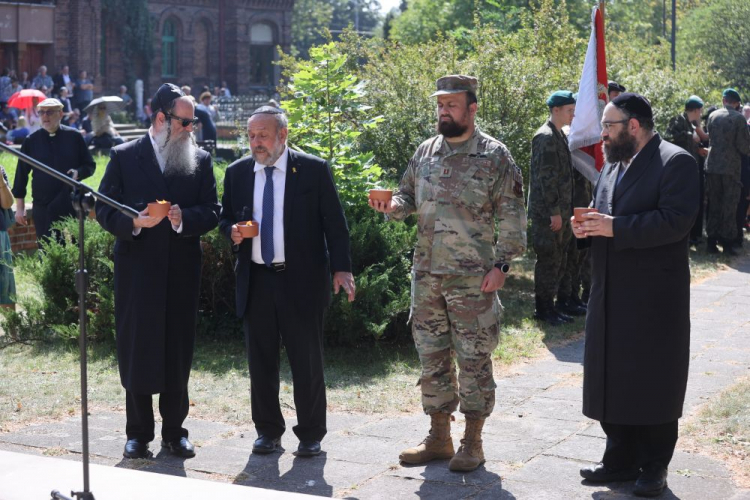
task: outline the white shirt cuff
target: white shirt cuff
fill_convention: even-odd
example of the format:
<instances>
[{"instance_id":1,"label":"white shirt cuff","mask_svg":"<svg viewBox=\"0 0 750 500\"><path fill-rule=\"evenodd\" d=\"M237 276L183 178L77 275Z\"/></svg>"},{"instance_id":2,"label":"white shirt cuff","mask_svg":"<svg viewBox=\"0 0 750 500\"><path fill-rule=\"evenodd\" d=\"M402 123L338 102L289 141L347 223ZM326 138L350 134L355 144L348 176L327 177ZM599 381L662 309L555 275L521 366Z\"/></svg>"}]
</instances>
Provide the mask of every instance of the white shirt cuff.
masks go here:
<instances>
[{"instance_id":1,"label":"white shirt cuff","mask_svg":"<svg viewBox=\"0 0 750 500\"><path fill-rule=\"evenodd\" d=\"M138 236L140 233L142 228L140 227L136 227L138 228L134 228L132 233L134 237L135 236Z\"/></svg>"},{"instance_id":2,"label":"white shirt cuff","mask_svg":"<svg viewBox=\"0 0 750 500\"><path fill-rule=\"evenodd\" d=\"M172 224L172 228L176 233L181 234L183 230L183 223L182 220L178 228L176 226Z\"/></svg>"}]
</instances>

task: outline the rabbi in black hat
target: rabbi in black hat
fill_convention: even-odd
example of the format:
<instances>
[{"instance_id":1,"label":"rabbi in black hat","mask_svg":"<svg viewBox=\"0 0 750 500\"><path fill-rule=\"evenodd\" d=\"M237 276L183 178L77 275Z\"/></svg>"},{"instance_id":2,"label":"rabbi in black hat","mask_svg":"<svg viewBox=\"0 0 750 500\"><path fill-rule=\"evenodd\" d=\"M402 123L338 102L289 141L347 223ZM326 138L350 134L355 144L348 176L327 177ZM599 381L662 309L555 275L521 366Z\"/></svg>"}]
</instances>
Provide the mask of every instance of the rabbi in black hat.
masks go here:
<instances>
[{"instance_id":1,"label":"rabbi in black hat","mask_svg":"<svg viewBox=\"0 0 750 500\"><path fill-rule=\"evenodd\" d=\"M183 425L188 413L189 401L187 388L193 353L198 307L201 266L200 236L217 226L219 208L210 155L196 147L193 131L195 122L193 101L173 84L163 84L152 99L152 125L147 134L137 140L115 147L99 189L102 193L140 212L139 218L132 219L101 203L96 204L97 219L104 229L116 236L114 251L115 309L117 352L121 382L126 391L127 437L124 453L125 458L146 458L151 456L148 443L154 439L155 422L152 407L152 394L159 394L159 408L162 419L162 447L174 454L184 457L194 456L194 448ZM165 216L148 208L148 204L157 201L170 202L171 206Z\"/></svg>"},{"instance_id":2,"label":"rabbi in black hat","mask_svg":"<svg viewBox=\"0 0 750 500\"><path fill-rule=\"evenodd\" d=\"M654 130L652 109L647 99L637 94L625 93L615 99L604 108L601 133L606 162L594 193L593 207L599 212L588 214L585 223L573 222L573 231L581 244L590 246L593 278L586 320L586 337L584 359L583 414L600 422L607 437L606 447L600 464L580 470L582 477L592 482L636 481L634 493L639 496L656 496L667 486L667 469L674 451L687 383L690 339L690 279L688 259L688 236L698 210L699 181L695 159L685 150L663 140Z\"/></svg>"}]
</instances>

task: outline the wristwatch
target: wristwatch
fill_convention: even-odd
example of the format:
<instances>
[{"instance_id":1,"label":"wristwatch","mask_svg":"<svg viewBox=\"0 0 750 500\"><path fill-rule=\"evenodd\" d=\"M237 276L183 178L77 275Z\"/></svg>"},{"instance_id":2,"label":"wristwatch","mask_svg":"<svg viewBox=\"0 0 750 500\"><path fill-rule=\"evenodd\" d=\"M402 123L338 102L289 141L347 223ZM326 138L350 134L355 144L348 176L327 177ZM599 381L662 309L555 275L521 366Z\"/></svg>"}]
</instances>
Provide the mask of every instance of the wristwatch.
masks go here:
<instances>
[{"instance_id":1,"label":"wristwatch","mask_svg":"<svg viewBox=\"0 0 750 500\"><path fill-rule=\"evenodd\" d=\"M503 274L507 274L509 272L510 268L509 264L501 262L494 264L494 267L500 270Z\"/></svg>"}]
</instances>

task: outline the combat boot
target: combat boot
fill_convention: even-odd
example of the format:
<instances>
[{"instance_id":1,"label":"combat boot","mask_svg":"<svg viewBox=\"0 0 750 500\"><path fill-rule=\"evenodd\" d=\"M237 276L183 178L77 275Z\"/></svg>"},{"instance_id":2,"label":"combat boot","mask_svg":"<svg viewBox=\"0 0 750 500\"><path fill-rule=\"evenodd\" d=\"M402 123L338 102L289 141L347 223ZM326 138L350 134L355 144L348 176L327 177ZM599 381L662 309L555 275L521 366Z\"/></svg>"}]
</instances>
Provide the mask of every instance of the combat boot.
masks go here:
<instances>
[{"instance_id":1,"label":"combat boot","mask_svg":"<svg viewBox=\"0 0 750 500\"><path fill-rule=\"evenodd\" d=\"M554 326L557 326L564 323L564 320L557 315L553 308L551 300L547 301L536 296L536 310L534 314L535 319L539 320Z\"/></svg>"},{"instance_id":2,"label":"combat boot","mask_svg":"<svg viewBox=\"0 0 750 500\"><path fill-rule=\"evenodd\" d=\"M576 305L585 309L587 309L587 301L585 302L581 297L580 299L578 295L579 294L575 293L571 296L571 301Z\"/></svg>"},{"instance_id":3,"label":"combat boot","mask_svg":"<svg viewBox=\"0 0 750 500\"><path fill-rule=\"evenodd\" d=\"M563 312L555 306L553 302L550 299L550 307L554 314L555 313L563 322L567 323L571 323L575 320L569 315Z\"/></svg>"},{"instance_id":4,"label":"combat boot","mask_svg":"<svg viewBox=\"0 0 750 500\"><path fill-rule=\"evenodd\" d=\"M729 256L736 256L739 254L734 250L733 245L731 240L721 240L720 242L723 250L723 254Z\"/></svg>"},{"instance_id":5,"label":"combat boot","mask_svg":"<svg viewBox=\"0 0 750 500\"><path fill-rule=\"evenodd\" d=\"M446 413L435 413L430 415L431 419L431 427L428 436L416 447L407 449L401 452L399 458L401 462L412 464L421 464L432 460L452 458L454 455L454 448L450 433L450 414Z\"/></svg>"},{"instance_id":6,"label":"combat boot","mask_svg":"<svg viewBox=\"0 0 750 500\"><path fill-rule=\"evenodd\" d=\"M707 253L711 254L715 254L719 253L719 250L717 246L717 239L715 238L708 238L707 241L707 247L706 249Z\"/></svg>"},{"instance_id":7,"label":"combat boot","mask_svg":"<svg viewBox=\"0 0 750 500\"><path fill-rule=\"evenodd\" d=\"M472 419L466 418L466 424L465 433L458 451L449 464L450 471L457 471L468 472L476 469L485 462L482 444L481 434L485 419Z\"/></svg>"},{"instance_id":8,"label":"combat boot","mask_svg":"<svg viewBox=\"0 0 750 500\"><path fill-rule=\"evenodd\" d=\"M570 296L564 296L558 295L557 302L557 310L571 316L584 316L586 313L586 308L575 304Z\"/></svg>"}]
</instances>

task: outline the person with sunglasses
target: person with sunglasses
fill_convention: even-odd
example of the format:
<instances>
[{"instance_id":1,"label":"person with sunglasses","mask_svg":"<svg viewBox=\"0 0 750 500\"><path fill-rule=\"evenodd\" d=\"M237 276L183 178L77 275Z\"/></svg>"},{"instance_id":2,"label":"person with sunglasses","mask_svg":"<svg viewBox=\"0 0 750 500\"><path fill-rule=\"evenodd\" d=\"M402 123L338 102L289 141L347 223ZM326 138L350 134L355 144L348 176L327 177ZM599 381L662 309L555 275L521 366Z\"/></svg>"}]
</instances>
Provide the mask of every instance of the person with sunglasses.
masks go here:
<instances>
[{"instance_id":1,"label":"person with sunglasses","mask_svg":"<svg viewBox=\"0 0 750 500\"><path fill-rule=\"evenodd\" d=\"M29 135L24 141L21 148L22 152L64 174L68 175L77 180L82 180L93 175L96 165L80 133L69 127L61 125L63 114L63 104L57 99L49 98L38 103L36 113L41 121L41 127ZM15 220L20 225L27 225L25 201L29 175L32 175L31 192L33 203L33 217L37 240L58 235L50 229L52 224L67 216L75 216L70 196L71 190L66 185L46 174L35 170L23 161L19 160L13 184L13 193L16 200L16 209Z\"/></svg>"},{"instance_id":2,"label":"person with sunglasses","mask_svg":"<svg viewBox=\"0 0 750 500\"><path fill-rule=\"evenodd\" d=\"M146 458L152 455L148 444L156 436L151 396L159 394L162 446L167 452L188 459L196 454L184 424L189 408L188 384L195 340L202 257L200 237L218 225L219 208L211 156L196 147L193 129L195 122L193 100L174 85L164 83L152 98L151 127L143 137L115 147L99 188L102 193L141 212L140 217L132 219L101 203L96 204L97 219L104 229L116 236L114 251L115 309L117 352L121 382L126 391L126 442L123 454L125 458ZM171 202L167 215L157 215L148 208L148 204L156 201Z\"/></svg>"}]
</instances>

